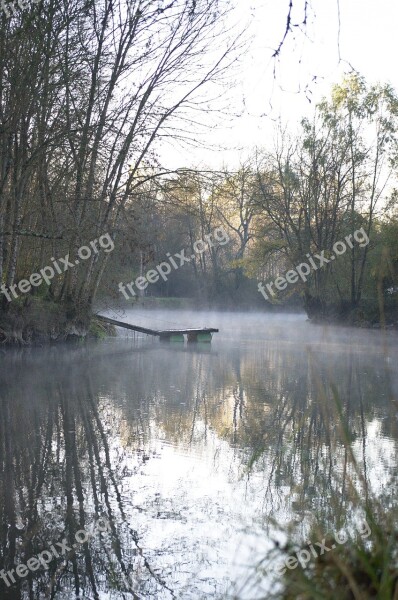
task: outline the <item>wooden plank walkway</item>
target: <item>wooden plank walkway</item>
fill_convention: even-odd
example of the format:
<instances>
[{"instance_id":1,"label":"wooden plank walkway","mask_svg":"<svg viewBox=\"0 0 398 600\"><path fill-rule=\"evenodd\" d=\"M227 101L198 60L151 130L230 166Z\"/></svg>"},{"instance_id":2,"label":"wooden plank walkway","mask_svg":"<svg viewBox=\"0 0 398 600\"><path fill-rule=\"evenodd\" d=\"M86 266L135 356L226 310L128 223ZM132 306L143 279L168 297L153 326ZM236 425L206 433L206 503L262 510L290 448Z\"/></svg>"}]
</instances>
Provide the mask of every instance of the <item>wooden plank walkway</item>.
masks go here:
<instances>
[{"instance_id":1,"label":"wooden plank walkway","mask_svg":"<svg viewBox=\"0 0 398 600\"><path fill-rule=\"evenodd\" d=\"M156 336L165 341L175 340L176 341L184 341L182 336L187 335L190 342L199 341L211 341L212 334L218 332L219 330L215 328L196 328L176 329L158 330L146 328L108 318L100 315L96 315L96 318L109 324L149 335ZM182 340L177 339L182 337Z\"/></svg>"}]
</instances>

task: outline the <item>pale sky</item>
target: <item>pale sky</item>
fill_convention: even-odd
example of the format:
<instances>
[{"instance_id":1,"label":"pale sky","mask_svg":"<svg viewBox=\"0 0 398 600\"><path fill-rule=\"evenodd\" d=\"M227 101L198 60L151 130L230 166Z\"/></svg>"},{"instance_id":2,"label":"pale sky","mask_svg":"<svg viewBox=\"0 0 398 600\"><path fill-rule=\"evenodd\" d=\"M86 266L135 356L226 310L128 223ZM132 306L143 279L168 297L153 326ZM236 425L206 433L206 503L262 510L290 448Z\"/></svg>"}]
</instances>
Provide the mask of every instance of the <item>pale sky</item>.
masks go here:
<instances>
[{"instance_id":1,"label":"pale sky","mask_svg":"<svg viewBox=\"0 0 398 600\"><path fill-rule=\"evenodd\" d=\"M333 84L341 80L343 73L350 70L350 64L370 82L389 82L398 89L398 74L395 51L398 22L398 2L394 0L340 0L340 35L339 37L338 0L311 0L305 33L300 33L298 29L288 37L282 49L280 58L276 63L272 58L272 53L282 39L286 24L289 0L231 0L235 6L233 17L239 25L243 26L251 41L249 51L241 58L237 84L231 95L231 112L242 115L219 122L217 129L213 129L205 136L212 149L190 149L180 150L174 146L160 153L168 166L179 167L201 166L220 167L225 163L233 166L255 146L272 147L274 137L275 123L279 118L294 131L303 115L312 115L315 103L328 94ZM293 22L303 21L304 0L295 0L293 4L298 7L293 15Z\"/></svg>"}]
</instances>

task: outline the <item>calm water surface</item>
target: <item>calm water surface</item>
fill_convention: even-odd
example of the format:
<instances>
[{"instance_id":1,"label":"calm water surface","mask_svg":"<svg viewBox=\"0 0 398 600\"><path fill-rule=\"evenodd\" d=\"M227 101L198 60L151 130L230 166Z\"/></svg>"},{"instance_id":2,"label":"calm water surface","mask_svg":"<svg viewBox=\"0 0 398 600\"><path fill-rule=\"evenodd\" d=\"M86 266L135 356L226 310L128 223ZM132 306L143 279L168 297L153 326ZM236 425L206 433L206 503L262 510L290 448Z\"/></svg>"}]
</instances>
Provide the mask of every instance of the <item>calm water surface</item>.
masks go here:
<instances>
[{"instance_id":1,"label":"calm water surface","mask_svg":"<svg viewBox=\"0 0 398 600\"><path fill-rule=\"evenodd\" d=\"M118 338L95 344L0 352L0 567L9 570L66 539L70 552L31 572L8 586L0 580L0 597L16 599L57 598L117 599L142 598L180 598L193 599L236 597L247 599L266 597L272 563L256 578L254 566L267 555L286 524L294 523L304 537L315 513L333 530L341 513L350 521L350 484L364 483L387 507L396 497L398 418L398 337L396 333L313 326L301 315L252 315L213 313L131 311L123 315L113 313L108 315L148 327L211 326L220 328L211 345L161 344L155 339L119 333ZM336 407L340 401L351 447L358 463L357 473L349 462ZM76 544L76 530L93 530L88 543ZM100 533L94 522L101 516L107 520L106 532Z\"/></svg>"}]
</instances>

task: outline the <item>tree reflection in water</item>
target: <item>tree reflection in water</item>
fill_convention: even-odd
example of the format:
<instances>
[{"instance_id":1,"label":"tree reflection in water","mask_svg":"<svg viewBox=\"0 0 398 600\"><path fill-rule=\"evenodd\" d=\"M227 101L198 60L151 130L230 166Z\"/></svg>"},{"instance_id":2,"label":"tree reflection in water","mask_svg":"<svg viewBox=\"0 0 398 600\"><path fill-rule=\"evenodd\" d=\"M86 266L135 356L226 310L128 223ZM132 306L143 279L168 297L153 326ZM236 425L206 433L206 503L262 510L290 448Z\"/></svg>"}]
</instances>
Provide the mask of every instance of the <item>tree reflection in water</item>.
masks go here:
<instances>
[{"instance_id":1,"label":"tree reflection in water","mask_svg":"<svg viewBox=\"0 0 398 600\"><path fill-rule=\"evenodd\" d=\"M389 502L387 490L395 485L397 422L393 401L394 376L382 354L367 356L347 347L344 353L318 349L307 351L281 343L265 344L259 347L220 345L217 351L194 348L165 348L152 344L135 346L129 341L119 341L99 346L15 352L6 356L1 362L0 480L0 566L8 571L65 538L72 547L77 530L86 529L101 516L109 520L111 532L95 535L64 560L54 560L46 571L42 568L8 588L2 583L1 597L12 599L103 597L167 598L178 597L185 585L186 597L201 597L200 568L209 565L200 541L187 537L185 545L175 539L179 554L174 556L173 544L153 550L146 542L146 535L157 521L148 519L144 528L133 520L149 508L137 505L134 496L138 482L145 476L147 464L157 458L155 440L161 440L188 457L192 451L208 461L206 449L218 445L212 460L236 482L242 481L260 501L261 514L255 516L270 534L274 518L280 524L297 517L304 528L314 511L333 527L347 516L355 486L364 496L371 490ZM219 597L233 579L220 555L219 572L207 571L208 596ZM172 524L178 512L159 507L155 516ZM341 399L346 430L341 429L334 393ZM349 453L354 452L361 476L352 467ZM378 453L372 439L377 435L380 442ZM189 488L180 490L191 502ZM230 524L231 531L239 529L239 521ZM207 494L205 480L197 486ZM186 530L190 528L189 516L184 519ZM226 507L219 521L228 518ZM154 483L148 474L148 487Z\"/></svg>"}]
</instances>

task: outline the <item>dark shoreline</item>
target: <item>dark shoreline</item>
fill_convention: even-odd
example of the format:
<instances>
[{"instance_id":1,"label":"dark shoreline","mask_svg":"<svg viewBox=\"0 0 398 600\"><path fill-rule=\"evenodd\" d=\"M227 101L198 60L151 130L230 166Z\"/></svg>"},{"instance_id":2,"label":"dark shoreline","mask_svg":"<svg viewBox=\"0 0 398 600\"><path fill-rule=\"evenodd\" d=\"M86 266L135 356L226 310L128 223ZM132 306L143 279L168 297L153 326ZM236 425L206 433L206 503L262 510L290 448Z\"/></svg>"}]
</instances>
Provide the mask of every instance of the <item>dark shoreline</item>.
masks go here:
<instances>
[{"instance_id":1,"label":"dark shoreline","mask_svg":"<svg viewBox=\"0 0 398 600\"><path fill-rule=\"evenodd\" d=\"M87 308L79 309L67 304L58 304L50 300L29 297L20 303L14 303L5 310L0 308L0 347L30 347L69 342L79 342L89 339L100 339L114 334L113 328L95 319L95 315Z\"/></svg>"}]
</instances>

